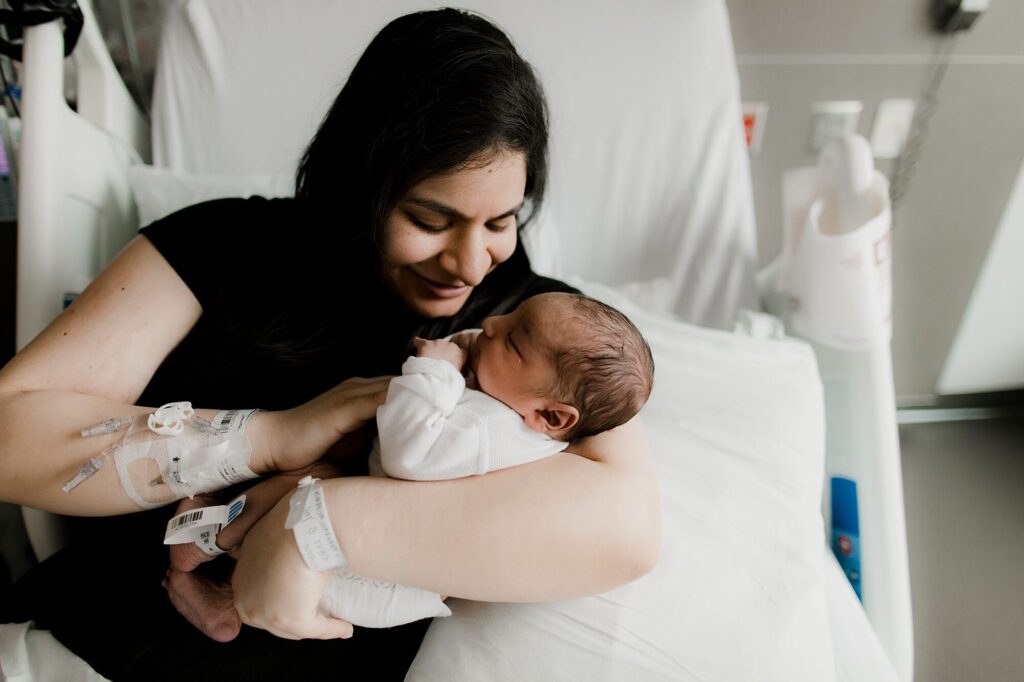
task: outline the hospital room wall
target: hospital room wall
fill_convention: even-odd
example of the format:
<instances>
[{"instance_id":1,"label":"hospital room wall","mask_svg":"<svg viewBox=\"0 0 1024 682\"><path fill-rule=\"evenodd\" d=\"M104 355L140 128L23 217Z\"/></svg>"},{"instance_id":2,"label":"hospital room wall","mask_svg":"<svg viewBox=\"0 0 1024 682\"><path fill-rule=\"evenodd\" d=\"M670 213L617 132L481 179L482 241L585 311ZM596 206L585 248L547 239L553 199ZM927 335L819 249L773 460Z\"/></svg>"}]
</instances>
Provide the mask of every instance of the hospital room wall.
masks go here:
<instances>
[{"instance_id":1,"label":"hospital room wall","mask_svg":"<svg viewBox=\"0 0 1024 682\"><path fill-rule=\"evenodd\" d=\"M1013 0L994 0L972 29L957 36L952 60L938 93L939 101L905 199L895 212L893 359L897 394L902 404L929 403L986 254L1024 161L1024 3ZM763 265L780 250L781 176L786 169L814 163L816 156L810 148L811 103L832 100L860 100L864 105L857 131L869 138L880 100L906 97L918 100L934 65L941 35L931 28L928 0L860 0L856 2L821 2L817 0L728 0L744 102L765 101L770 106L761 151L750 159ZM879 170L891 174L892 162L878 161Z\"/></svg>"}]
</instances>

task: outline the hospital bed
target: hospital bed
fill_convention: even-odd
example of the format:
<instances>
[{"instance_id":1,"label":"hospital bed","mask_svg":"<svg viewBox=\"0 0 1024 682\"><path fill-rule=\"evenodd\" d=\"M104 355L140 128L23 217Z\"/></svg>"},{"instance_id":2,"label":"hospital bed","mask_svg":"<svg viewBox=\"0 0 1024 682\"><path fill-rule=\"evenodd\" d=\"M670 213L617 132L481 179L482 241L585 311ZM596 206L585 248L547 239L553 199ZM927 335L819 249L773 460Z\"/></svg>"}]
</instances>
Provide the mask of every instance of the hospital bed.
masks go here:
<instances>
[{"instance_id":1,"label":"hospital bed","mask_svg":"<svg viewBox=\"0 0 1024 682\"><path fill-rule=\"evenodd\" d=\"M887 352L853 357L782 336L778 321L757 311L755 225L733 50L724 0L640 0L627 5L611 0L474 0L463 3L504 27L538 72L548 95L552 121L551 174L544 211L525 236L534 265L624 309L650 339L657 363L656 390L642 416L653 446L663 507L663 546L657 569L637 582L596 597L549 604L488 604L453 601L454 616L432 623L408 680L710 680L909 681L912 677L912 643L906 549L891 373ZM150 128L133 105L104 47L88 2L81 2L87 22L77 49L77 112L64 104L61 33L55 24L26 30L20 162L18 344L23 347L57 312L66 296L80 290L141 225L193 201L221 196L288 195L297 158L372 33L393 17L429 5L407 0L179 0L169 3L159 53ZM821 497L826 472L854 461L872 473L860 480L863 605L829 551ZM25 626L0 626L0 666L50 680L55 664L71 680L74 656L39 653L60 645ZM50 518L25 510L33 544L40 557L53 553L62 540Z\"/></svg>"}]
</instances>

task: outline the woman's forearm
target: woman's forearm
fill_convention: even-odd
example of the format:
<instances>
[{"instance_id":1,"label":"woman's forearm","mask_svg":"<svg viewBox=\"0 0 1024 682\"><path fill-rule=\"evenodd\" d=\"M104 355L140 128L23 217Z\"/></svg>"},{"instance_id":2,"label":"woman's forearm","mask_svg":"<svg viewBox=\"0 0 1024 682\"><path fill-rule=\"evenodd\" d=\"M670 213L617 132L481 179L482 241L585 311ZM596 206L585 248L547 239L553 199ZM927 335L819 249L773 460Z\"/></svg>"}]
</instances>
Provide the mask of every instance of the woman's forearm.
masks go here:
<instances>
[{"instance_id":1,"label":"woman's forearm","mask_svg":"<svg viewBox=\"0 0 1024 682\"><path fill-rule=\"evenodd\" d=\"M649 571L657 559L660 532L659 503L647 443L640 426L633 422L616 435L602 434L586 454L594 459L571 454L557 455L546 460L477 477L426 483L367 478L331 480L323 483L336 533L353 572L464 598L488 601L546 601L596 594L630 581ZM617 456L599 456L602 446Z\"/></svg>"},{"instance_id":2,"label":"woman's forearm","mask_svg":"<svg viewBox=\"0 0 1024 682\"><path fill-rule=\"evenodd\" d=\"M107 399L61 391L48 390L8 394L0 398L0 427L4 433L0 437L0 499L45 510L74 515L99 515L138 511L138 507L122 491L115 467L110 463L68 494L61 489L87 462L123 436L119 433L82 438L79 430L108 419L146 412L145 408L122 405Z\"/></svg>"},{"instance_id":3,"label":"woman's forearm","mask_svg":"<svg viewBox=\"0 0 1024 682\"><path fill-rule=\"evenodd\" d=\"M83 438L79 433L83 428L111 419L150 412L151 408L123 404L109 399L63 391L41 390L0 395L0 499L45 510L72 515L108 515L138 511L138 507L125 492L113 461L107 457L99 470L68 493L61 488L75 476L90 459L99 456L104 449L120 440L125 432ZM258 474L264 471L266 437L258 420L252 420L246 433L254 447L252 467ZM216 410L199 410L200 414L209 418ZM176 497L168 491L164 494L168 503Z\"/></svg>"}]
</instances>

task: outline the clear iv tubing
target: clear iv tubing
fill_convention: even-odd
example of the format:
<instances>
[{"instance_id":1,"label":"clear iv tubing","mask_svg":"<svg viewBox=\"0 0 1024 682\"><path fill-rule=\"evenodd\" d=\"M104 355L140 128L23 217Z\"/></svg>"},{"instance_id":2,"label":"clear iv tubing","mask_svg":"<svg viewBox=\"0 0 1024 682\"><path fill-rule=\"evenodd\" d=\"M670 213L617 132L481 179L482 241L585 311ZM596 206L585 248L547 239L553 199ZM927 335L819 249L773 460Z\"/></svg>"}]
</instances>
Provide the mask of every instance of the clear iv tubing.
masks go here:
<instances>
[{"instance_id":1,"label":"clear iv tubing","mask_svg":"<svg viewBox=\"0 0 1024 682\"><path fill-rule=\"evenodd\" d=\"M107 459L117 446L107 447L100 455L90 458L74 477L62 486L62 490L66 493L71 491L105 466ZM131 425L135 416L128 416L119 418L113 418L81 430L80 434L84 438L114 433L122 430Z\"/></svg>"},{"instance_id":2,"label":"clear iv tubing","mask_svg":"<svg viewBox=\"0 0 1024 682\"><path fill-rule=\"evenodd\" d=\"M106 465L107 460L116 449L120 447L120 442L107 448L97 456L90 458L74 477L62 486L62 490L67 493L92 476Z\"/></svg>"},{"instance_id":3,"label":"clear iv tubing","mask_svg":"<svg viewBox=\"0 0 1024 682\"><path fill-rule=\"evenodd\" d=\"M121 430L129 426L134 419L134 416L126 416L128 417L114 418L110 419L95 425L81 430L81 436L84 438L100 435L110 434Z\"/></svg>"},{"instance_id":4,"label":"clear iv tubing","mask_svg":"<svg viewBox=\"0 0 1024 682\"><path fill-rule=\"evenodd\" d=\"M122 446L123 442L119 442L110 446L98 455L89 459L73 478L63 485L62 489L65 493L69 492L96 473L106 465L108 459ZM135 415L125 417L109 419L80 431L83 438L114 433L129 427L137 419ZM181 405L189 427L203 433L219 434L223 433L209 421L194 414L189 403L177 403L168 405L153 414L157 414L169 407ZM178 424L169 425L173 432L181 430L184 426L180 419ZM160 431L150 423L149 429L161 435L170 435L170 433ZM162 483L162 478L158 478L150 485Z\"/></svg>"}]
</instances>

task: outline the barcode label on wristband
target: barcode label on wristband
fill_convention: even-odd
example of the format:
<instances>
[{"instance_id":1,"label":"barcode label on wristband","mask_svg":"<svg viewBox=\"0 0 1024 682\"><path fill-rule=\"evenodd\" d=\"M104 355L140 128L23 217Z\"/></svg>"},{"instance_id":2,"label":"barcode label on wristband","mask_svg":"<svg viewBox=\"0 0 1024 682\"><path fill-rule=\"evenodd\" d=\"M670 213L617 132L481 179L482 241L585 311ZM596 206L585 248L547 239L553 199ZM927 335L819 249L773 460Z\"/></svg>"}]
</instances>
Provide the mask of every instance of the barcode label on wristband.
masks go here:
<instances>
[{"instance_id":1,"label":"barcode label on wristband","mask_svg":"<svg viewBox=\"0 0 1024 682\"><path fill-rule=\"evenodd\" d=\"M258 410L256 409L246 409L244 410L235 409L219 411L211 420L211 424L218 429L221 433L238 432L243 430L247 423Z\"/></svg>"},{"instance_id":2,"label":"barcode label on wristband","mask_svg":"<svg viewBox=\"0 0 1024 682\"><path fill-rule=\"evenodd\" d=\"M223 527L229 524L239 516L244 508L246 499L245 495L241 495L226 505L210 506L187 511L175 516L168 521L165 533L164 544L182 544L192 542L198 543L205 537L210 538L211 543L215 541L216 535Z\"/></svg>"},{"instance_id":3,"label":"barcode label on wristband","mask_svg":"<svg viewBox=\"0 0 1024 682\"><path fill-rule=\"evenodd\" d=\"M171 525L173 530L178 530L183 526L187 524L193 524L204 516L204 510L201 509L185 513L176 517L171 520Z\"/></svg>"}]
</instances>

